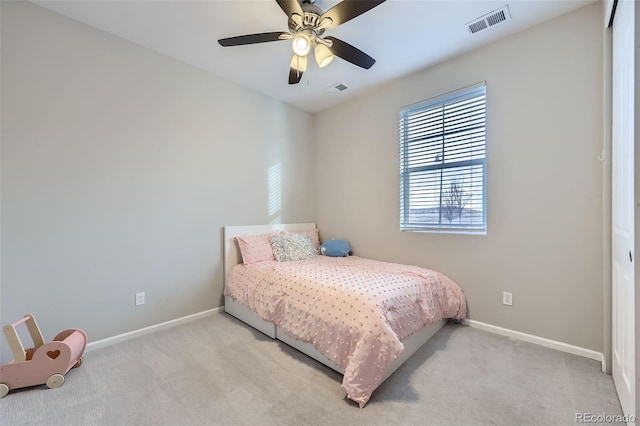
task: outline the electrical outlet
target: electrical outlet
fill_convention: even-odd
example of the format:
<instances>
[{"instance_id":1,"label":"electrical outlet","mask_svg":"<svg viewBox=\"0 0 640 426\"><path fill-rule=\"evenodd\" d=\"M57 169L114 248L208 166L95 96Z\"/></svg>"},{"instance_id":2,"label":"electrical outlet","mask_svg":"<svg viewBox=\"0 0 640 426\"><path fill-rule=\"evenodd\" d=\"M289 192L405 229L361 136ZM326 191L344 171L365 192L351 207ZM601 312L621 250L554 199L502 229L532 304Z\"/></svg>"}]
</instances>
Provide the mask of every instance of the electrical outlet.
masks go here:
<instances>
[{"instance_id":1,"label":"electrical outlet","mask_svg":"<svg viewBox=\"0 0 640 426\"><path fill-rule=\"evenodd\" d=\"M136 306L140 306L145 304L145 293L143 292L139 292L135 294L135 304Z\"/></svg>"},{"instance_id":2,"label":"electrical outlet","mask_svg":"<svg viewBox=\"0 0 640 426\"><path fill-rule=\"evenodd\" d=\"M502 302L503 304L508 306L512 306L513 299L512 298L512 293L510 292L503 292Z\"/></svg>"}]
</instances>

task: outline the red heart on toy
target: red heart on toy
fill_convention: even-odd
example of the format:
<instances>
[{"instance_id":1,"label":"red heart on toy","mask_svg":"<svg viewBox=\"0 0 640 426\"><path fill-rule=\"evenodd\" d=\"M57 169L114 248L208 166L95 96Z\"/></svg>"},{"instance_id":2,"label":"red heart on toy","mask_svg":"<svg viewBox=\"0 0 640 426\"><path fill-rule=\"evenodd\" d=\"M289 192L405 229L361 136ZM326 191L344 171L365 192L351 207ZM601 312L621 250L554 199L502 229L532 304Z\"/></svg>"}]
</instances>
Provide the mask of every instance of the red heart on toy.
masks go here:
<instances>
[{"instance_id":1,"label":"red heart on toy","mask_svg":"<svg viewBox=\"0 0 640 426\"><path fill-rule=\"evenodd\" d=\"M60 350L56 350L54 351L49 351L46 353L48 357L52 359L56 359L60 354L61 353Z\"/></svg>"}]
</instances>

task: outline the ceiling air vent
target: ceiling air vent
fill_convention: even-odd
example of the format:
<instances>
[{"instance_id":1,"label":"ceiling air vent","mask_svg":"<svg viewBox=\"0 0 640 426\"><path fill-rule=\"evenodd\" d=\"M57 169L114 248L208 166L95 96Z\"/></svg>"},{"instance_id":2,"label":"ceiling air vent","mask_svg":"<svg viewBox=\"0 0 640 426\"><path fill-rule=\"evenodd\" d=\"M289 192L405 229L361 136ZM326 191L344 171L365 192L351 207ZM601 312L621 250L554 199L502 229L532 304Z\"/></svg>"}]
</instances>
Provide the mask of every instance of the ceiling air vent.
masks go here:
<instances>
[{"instance_id":1,"label":"ceiling air vent","mask_svg":"<svg viewBox=\"0 0 640 426\"><path fill-rule=\"evenodd\" d=\"M348 89L348 85L347 87L344 83L337 83L327 89L328 92L331 93L340 93Z\"/></svg>"},{"instance_id":2,"label":"ceiling air vent","mask_svg":"<svg viewBox=\"0 0 640 426\"><path fill-rule=\"evenodd\" d=\"M511 18L509 10L508 5L506 5L501 8L497 10L491 12L485 15L466 24L469 32L473 34L505 21Z\"/></svg>"}]
</instances>

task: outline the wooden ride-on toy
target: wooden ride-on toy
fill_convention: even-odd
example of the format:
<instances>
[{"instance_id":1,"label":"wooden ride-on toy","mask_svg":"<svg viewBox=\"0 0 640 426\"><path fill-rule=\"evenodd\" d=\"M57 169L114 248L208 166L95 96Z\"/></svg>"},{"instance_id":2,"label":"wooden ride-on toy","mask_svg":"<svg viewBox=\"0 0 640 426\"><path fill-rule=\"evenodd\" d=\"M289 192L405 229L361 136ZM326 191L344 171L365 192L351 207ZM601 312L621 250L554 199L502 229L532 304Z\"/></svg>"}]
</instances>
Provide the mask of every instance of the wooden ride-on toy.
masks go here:
<instances>
[{"instance_id":1,"label":"wooden ride-on toy","mask_svg":"<svg viewBox=\"0 0 640 426\"><path fill-rule=\"evenodd\" d=\"M0 398L5 397L10 390L31 386L45 384L50 388L60 387L64 382L64 375L72 368L79 367L82 362L82 355L86 347L87 337L84 331L77 329L66 330L56 335L52 342L45 343L42 335L33 315L28 314L21 320L3 327L4 334L14 355L14 360L7 364L0 366ZM15 327L24 322L33 341L34 347L25 350L15 328Z\"/></svg>"}]
</instances>

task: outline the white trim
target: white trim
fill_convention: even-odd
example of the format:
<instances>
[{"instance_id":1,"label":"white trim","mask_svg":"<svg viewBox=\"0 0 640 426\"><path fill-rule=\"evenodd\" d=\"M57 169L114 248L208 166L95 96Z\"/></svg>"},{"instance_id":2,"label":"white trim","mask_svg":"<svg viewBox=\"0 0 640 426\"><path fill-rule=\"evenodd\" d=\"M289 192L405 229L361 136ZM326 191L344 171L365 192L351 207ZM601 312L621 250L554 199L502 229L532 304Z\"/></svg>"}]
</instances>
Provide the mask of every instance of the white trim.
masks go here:
<instances>
[{"instance_id":1,"label":"white trim","mask_svg":"<svg viewBox=\"0 0 640 426\"><path fill-rule=\"evenodd\" d=\"M182 324L212 315L223 310L223 306L207 310L179 318L128 332L88 343L84 352L89 352L101 348L136 338L148 334L173 327Z\"/></svg>"},{"instance_id":2,"label":"white trim","mask_svg":"<svg viewBox=\"0 0 640 426\"><path fill-rule=\"evenodd\" d=\"M465 319L462 323L468 326L474 328L524 341L575 355L581 356L601 362L602 366L602 371L606 373L606 362L603 353L577 346L537 336L509 329L500 327L470 319Z\"/></svg>"},{"instance_id":3,"label":"white trim","mask_svg":"<svg viewBox=\"0 0 640 426\"><path fill-rule=\"evenodd\" d=\"M487 84L485 80L477 83L441 94L422 101L401 107L401 113L429 107L449 100L452 98L467 96L481 88L486 88Z\"/></svg>"}]
</instances>

